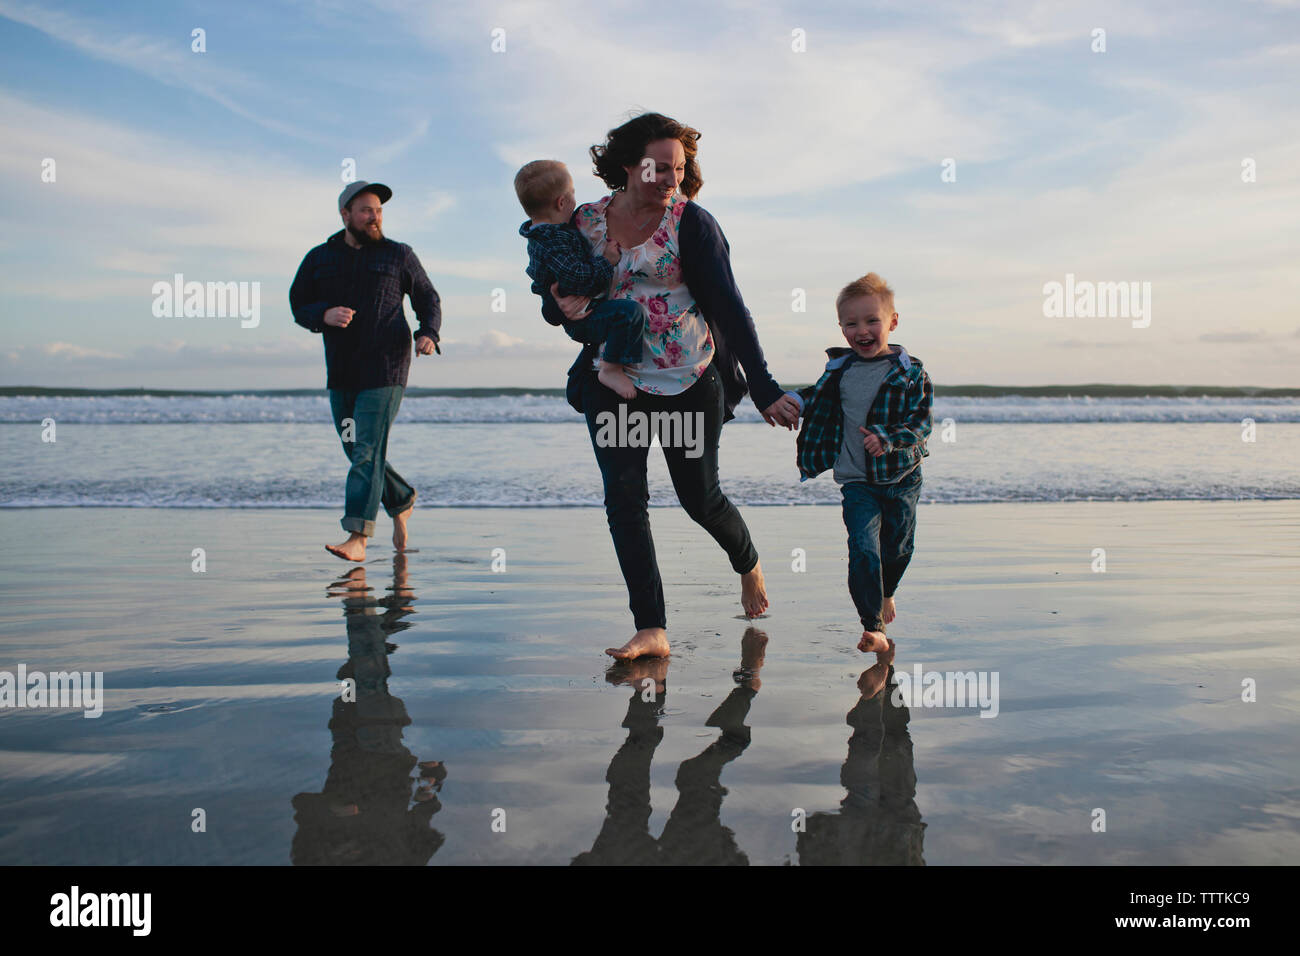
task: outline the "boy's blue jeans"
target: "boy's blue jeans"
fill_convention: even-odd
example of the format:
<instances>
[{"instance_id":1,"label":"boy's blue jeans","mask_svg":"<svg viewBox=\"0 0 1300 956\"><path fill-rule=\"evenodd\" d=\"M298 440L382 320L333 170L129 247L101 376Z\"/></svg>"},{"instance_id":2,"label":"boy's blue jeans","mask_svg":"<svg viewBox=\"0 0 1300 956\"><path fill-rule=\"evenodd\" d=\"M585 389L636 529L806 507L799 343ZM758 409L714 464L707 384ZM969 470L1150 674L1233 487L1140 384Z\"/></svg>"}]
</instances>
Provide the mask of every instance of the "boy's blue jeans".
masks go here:
<instances>
[{"instance_id":1,"label":"boy's blue jeans","mask_svg":"<svg viewBox=\"0 0 1300 956\"><path fill-rule=\"evenodd\" d=\"M378 509L381 503L389 516L401 514L411 506L416 497L414 489L387 463L386 456L389 430L400 406L404 392L402 385L360 390L330 390L330 403L336 429L342 439L344 435L344 419L351 419L353 423L352 441L343 440L344 450L351 462L345 489L345 515L341 522L343 530L373 536Z\"/></svg>"},{"instance_id":2,"label":"boy's blue jeans","mask_svg":"<svg viewBox=\"0 0 1300 956\"><path fill-rule=\"evenodd\" d=\"M586 344L605 342L601 357L607 362L622 365L635 365L642 361L644 331L647 317L645 307L635 300L619 298L601 302L586 316L577 320L564 322L563 327L571 339Z\"/></svg>"},{"instance_id":3,"label":"boy's blue jeans","mask_svg":"<svg viewBox=\"0 0 1300 956\"><path fill-rule=\"evenodd\" d=\"M865 630L884 631L881 615L883 599L893 596L912 555L916 521L916 510L922 483L920 465L893 485L877 485L859 481L846 482L841 487L843 499L843 516L848 534L848 587Z\"/></svg>"}]
</instances>

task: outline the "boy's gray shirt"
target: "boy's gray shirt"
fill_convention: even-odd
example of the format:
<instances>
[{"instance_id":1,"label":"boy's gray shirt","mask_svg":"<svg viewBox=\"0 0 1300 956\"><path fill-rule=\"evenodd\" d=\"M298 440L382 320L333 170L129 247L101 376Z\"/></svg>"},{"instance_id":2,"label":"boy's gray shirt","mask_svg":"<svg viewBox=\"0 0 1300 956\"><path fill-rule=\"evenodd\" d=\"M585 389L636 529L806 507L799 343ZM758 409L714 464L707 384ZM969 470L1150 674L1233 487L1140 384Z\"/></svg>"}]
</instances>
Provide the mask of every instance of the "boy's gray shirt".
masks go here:
<instances>
[{"instance_id":1,"label":"boy's gray shirt","mask_svg":"<svg viewBox=\"0 0 1300 956\"><path fill-rule=\"evenodd\" d=\"M840 451L834 465L833 479L838 483L867 480L866 453L863 443L865 437L858 428L865 426L869 412L881 385L889 373L896 359L893 354L887 353L873 359L863 359L855 354L851 356L848 367L844 369L840 382L840 395L843 418L843 439Z\"/></svg>"}]
</instances>

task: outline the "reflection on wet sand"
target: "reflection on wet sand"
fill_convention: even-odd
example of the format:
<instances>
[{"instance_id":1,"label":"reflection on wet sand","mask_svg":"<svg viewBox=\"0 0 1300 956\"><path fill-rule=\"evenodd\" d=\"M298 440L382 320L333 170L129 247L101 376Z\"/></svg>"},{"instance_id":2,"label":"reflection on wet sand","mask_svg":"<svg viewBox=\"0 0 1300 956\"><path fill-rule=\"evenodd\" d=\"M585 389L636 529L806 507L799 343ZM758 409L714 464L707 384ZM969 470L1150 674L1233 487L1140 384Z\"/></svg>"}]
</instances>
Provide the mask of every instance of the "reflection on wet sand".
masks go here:
<instances>
[{"instance_id":1,"label":"reflection on wet sand","mask_svg":"<svg viewBox=\"0 0 1300 956\"><path fill-rule=\"evenodd\" d=\"M846 759L841 770L841 782L847 791L839 812L819 812L808 815L805 832L797 833L797 856L802 865L923 865L923 834L925 826L915 801L916 783L912 743L908 729L910 715L906 707L893 700L893 647L887 654L877 655L878 662L858 677L859 699L845 718L852 730Z\"/></svg>"},{"instance_id":2,"label":"reflection on wet sand","mask_svg":"<svg viewBox=\"0 0 1300 956\"><path fill-rule=\"evenodd\" d=\"M441 808L437 795L447 771L439 761L420 761L402 744L402 728L412 723L402 700L388 693L389 655L398 649L387 637L409 627L415 596L408 584L406 554L394 555L393 585L388 596L373 598L363 566L354 567L328 588L329 597L342 597L348 644L348 659L338 670L337 679L355 681L355 694L345 692L335 699L329 726L332 736L331 765L321 793L299 793L292 800L298 827L290 852L294 865L425 865L446 839L429 822ZM419 777L410 776L418 763Z\"/></svg>"},{"instance_id":3,"label":"reflection on wet sand","mask_svg":"<svg viewBox=\"0 0 1300 956\"><path fill-rule=\"evenodd\" d=\"M762 631L749 627L741 641L741 665L733 676L738 685L706 721L706 726L721 728L722 734L698 755L681 763L675 779L679 797L659 839L649 834L651 761L664 732L658 721L664 712L668 659L642 659L614 665L606 674L610 683L631 685L634 691L622 726L628 729L627 739L611 761L606 777L609 784L606 819L590 851L577 854L572 865L748 865L748 858L736 843L734 833L720 822L721 805L728 790L719 783L723 768L747 749L752 735L744 722L761 685L760 676L767 637Z\"/></svg>"}]
</instances>

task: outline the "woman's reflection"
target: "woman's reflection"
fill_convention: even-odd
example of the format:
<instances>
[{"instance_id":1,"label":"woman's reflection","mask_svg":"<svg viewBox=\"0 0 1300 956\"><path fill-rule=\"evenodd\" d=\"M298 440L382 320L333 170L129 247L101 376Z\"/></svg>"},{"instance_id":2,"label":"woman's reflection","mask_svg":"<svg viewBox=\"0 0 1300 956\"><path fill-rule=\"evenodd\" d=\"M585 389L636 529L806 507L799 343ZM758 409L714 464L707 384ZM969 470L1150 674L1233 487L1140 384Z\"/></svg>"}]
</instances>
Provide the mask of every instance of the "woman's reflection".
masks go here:
<instances>
[{"instance_id":1,"label":"woman's reflection","mask_svg":"<svg viewBox=\"0 0 1300 956\"><path fill-rule=\"evenodd\" d=\"M610 683L631 685L634 691L622 726L629 730L627 739L611 761L606 778L609 784L606 820L591 849L573 858L572 865L746 865L749 859L737 845L732 831L720 823L721 804L728 790L719 783L723 767L741 754L750 743L750 728L743 723L761 684L760 674L768 637L761 630L748 628L741 642L741 665L733 676L737 685L706 721L706 726L721 728L722 734L700 754L681 763L676 778L679 798L658 841L649 834L650 800L650 770L653 754L664 734L659 722L664 708L668 659L643 658L616 665L606 674Z\"/></svg>"}]
</instances>

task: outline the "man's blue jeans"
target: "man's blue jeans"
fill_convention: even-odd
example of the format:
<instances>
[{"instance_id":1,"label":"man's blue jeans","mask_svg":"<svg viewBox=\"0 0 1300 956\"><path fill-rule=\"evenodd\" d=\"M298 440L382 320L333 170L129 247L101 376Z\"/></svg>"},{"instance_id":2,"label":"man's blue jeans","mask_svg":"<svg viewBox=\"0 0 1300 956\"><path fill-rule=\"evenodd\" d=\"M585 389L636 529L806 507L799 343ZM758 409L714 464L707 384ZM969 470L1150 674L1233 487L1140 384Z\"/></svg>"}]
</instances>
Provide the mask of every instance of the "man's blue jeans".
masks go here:
<instances>
[{"instance_id":1,"label":"man's blue jeans","mask_svg":"<svg viewBox=\"0 0 1300 956\"><path fill-rule=\"evenodd\" d=\"M381 502L388 515L395 516L407 510L415 500L415 491L386 461L389 430L401 404L404 391L402 385L360 390L330 390L330 403L335 425L351 464L346 480L345 515L341 523L344 530L373 536L375 521ZM346 419L352 420L352 442L345 439L344 432Z\"/></svg>"},{"instance_id":2,"label":"man's blue jeans","mask_svg":"<svg viewBox=\"0 0 1300 956\"><path fill-rule=\"evenodd\" d=\"M865 630L884 631L881 615L883 599L893 596L912 555L916 521L916 511L922 483L920 465L893 485L876 485L858 481L845 482L842 486L844 520L848 534L849 565L848 572L848 587Z\"/></svg>"}]
</instances>

